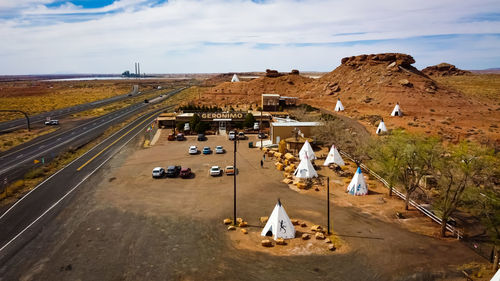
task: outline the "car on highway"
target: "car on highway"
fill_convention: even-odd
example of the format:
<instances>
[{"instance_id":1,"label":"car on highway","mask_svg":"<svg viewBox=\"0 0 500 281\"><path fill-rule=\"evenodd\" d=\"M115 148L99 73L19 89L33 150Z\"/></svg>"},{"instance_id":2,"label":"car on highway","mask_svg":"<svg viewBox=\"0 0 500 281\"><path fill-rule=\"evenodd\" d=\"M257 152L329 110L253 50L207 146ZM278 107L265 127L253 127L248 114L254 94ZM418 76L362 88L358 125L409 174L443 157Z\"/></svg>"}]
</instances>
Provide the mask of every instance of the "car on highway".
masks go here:
<instances>
[{"instance_id":1,"label":"car on highway","mask_svg":"<svg viewBox=\"0 0 500 281\"><path fill-rule=\"evenodd\" d=\"M205 141L206 139L205 134L201 133L197 135L197 140L200 141Z\"/></svg>"},{"instance_id":2,"label":"car on highway","mask_svg":"<svg viewBox=\"0 0 500 281\"><path fill-rule=\"evenodd\" d=\"M222 175L223 171L222 170L219 166L213 166L211 167L209 172L211 176L218 176Z\"/></svg>"},{"instance_id":3,"label":"car on highway","mask_svg":"<svg viewBox=\"0 0 500 281\"><path fill-rule=\"evenodd\" d=\"M45 125L59 125L59 121L54 119L46 121L45 120Z\"/></svg>"},{"instance_id":4,"label":"car on highway","mask_svg":"<svg viewBox=\"0 0 500 281\"><path fill-rule=\"evenodd\" d=\"M233 166L226 166L225 171L227 176L228 175L233 175L235 174L235 170Z\"/></svg>"},{"instance_id":5,"label":"car on highway","mask_svg":"<svg viewBox=\"0 0 500 281\"><path fill-rule=\"evenodd\" d=\"M267 136L266 134L261 132L261 133L258 134L258 138L260 139L264 139L268 137Z\"/></svg>"},{"instance_id":6,"label":"car on highway","mask_svg":"<svg viewBox=\"0 0 500 281\"><path fill-rule=\"evenodd\" d=\"M225 153L225 148L224 150L223 146L216 146L215 151L216 154L221 154Z\"/></svg>"},{"instance_id":7,"label":"car on highway","mask_svg":"<svg viewBox=\"0 0 500 281\"><path fill-rule=\"evenodd\" d=\"M181 168L181 166L168 166L167 170L166 171L166 176L169 177L177 177L179 175Z\"/></svg>"},{"instance_id":8,"label":"car on highway","mask_svg":"<svg viewBox=\"0 0 500 281\"><path fill-rule=\"evenodd\" d=\"M194 155L199 153L199 149L198 151L197 146L190 146L189 149L189 153L190 155Z\"/></svg>"},{"instance_id":9,"label":"car on highway","mask_svg":"<svg viewBox=\"0 0 500 281\"><path fill-rule=\"evenodd\" d=\"M206 155L207 155L212 153L212 149L211 151L210 147L204 147L202 151L203 154Z\"/></svg>"},{"instance_id":10,"label":"car on highway","mask_svg":"<svg viewBox=\"0 0 500 281\"><path fill-rule=\"evenodd\" d=\"M179 174L181 178L190 178L192 176L192 172L190 168L185 167L181 169Z\"/></svg>"},{"instance_id":11,"label":"car on highway","mask_svg":"<svg viewBox=\"0 0 500 281\"><path fill-rule=\"evenodd\" d=\"M228 135L228 139L230 140L234 140L236 139L236 135L235 131L230 131Z\"/></svg>"},{"instance_id":12,"label":"car on highway","mask_svg":"<svg viewBox=\"0 0 500 281\"><path fill-rule=\"evenodd\" d=\"M178 135L177 133L176 139L177 141L181 141L185 140L185 137L183 133L179 133Z\"/></svg>"},{"instance_id":13,"label":"car on highway","mask_svg":"<svg viewBox=\"0 0 500 281\"><path fill-rule=\"evenodd\" d=\"M246 138L245 134L243 133L245 132L239 132L238 135L238 139L243 140L247 139Z\"/></svg>"},{"instance_id":14,"label":"car on highway","mask_svg":"<svg viewBox=\"0 0 500 281\"><path fill-rule=\"evenodd\" d=\"M160 167L157 167L153 169L152 173L152 177L155 178L161 178L165 176L165 171L164 169Z\"/></svg>"}]
</instances>

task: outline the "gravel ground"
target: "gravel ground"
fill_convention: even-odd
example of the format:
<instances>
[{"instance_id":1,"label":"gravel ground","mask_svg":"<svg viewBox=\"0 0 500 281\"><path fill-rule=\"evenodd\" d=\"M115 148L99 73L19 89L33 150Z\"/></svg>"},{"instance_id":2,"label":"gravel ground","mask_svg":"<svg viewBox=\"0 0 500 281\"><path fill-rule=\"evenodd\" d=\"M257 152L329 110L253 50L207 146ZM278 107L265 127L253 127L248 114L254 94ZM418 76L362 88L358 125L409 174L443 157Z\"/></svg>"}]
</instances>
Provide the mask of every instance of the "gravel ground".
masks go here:
<instances>
[{"instance_id":1,"label":"gravel ground","mask_svg":"<svg viewBox=\"0 0 500 281\"><path fill-rule=\"evenodd\" d=\"M139 142L130 145L80 187L57 217L47 225L37 237L0 269L0 280L279 280L459 280L458 265L481 260L473 252L454 240L442 240L409 231L401 226L365 212L354 206L335 205L335 200L342 200L340 196L335 197L332 212L333 227L348 246L349 251L338 253L312 251L298 255L275 255L270 251L278 251L276 247L265 250L237 245L245 241L237 239L238 232L228 232L222 222L225 217L232 217L233 178L229 176L209 177L208 170L211 165L227 166L232 163L232 143L221 136L210 136L207 142L197 142L192 136L183 142L168 142L164 133L154 147L143 149ZM242 141L238 148L238 216L248 221L250 233L259 231L259 216L269 216L279 197L289 216L320 224L325 221L325 202L323 198L293 191L281 182L282 176L274 167L271 159L265 159L264 168L260 167L261 152L255 148L249 149L246 141ZM154 166L180 165L189 167L197 174L191 179L151 179L151 171ZM205 146L223 145L229 153L221 155L188 155L187 150L190 144L196 144L200 150Z\"/></svg>"}]
</instances>

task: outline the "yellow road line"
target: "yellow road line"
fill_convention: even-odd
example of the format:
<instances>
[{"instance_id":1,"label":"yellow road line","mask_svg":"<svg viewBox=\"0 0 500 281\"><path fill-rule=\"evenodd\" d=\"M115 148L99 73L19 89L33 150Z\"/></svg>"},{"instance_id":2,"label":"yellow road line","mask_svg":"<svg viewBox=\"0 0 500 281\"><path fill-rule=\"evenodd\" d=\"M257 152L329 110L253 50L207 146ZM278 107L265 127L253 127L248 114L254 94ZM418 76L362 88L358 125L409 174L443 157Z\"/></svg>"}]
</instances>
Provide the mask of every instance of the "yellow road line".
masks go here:
<instances>
[{"instance_id":1,"label":"yellow road line","mask_svg":"<svg viewBox=\"0 0 500 281\"><path fill-rule=\"evenodd\" d=\"M101 154L108 149L113 145L139 126L148 121L150 117L148 117L148 118L137 125L121 136L98 153L95 155L81 166L76 170L79 171L82 169L87 165Z\"/></svg>"}]
</instances>

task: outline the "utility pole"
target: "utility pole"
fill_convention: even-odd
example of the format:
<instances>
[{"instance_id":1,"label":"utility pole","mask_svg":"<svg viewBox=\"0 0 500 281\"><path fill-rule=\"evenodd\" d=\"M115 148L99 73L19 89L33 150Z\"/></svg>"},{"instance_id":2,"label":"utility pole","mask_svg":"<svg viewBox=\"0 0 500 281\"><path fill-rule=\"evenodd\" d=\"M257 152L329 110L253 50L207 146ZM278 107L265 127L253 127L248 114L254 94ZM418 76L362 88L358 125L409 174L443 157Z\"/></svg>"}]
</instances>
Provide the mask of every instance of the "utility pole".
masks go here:
<instances>
[{"instance_id":1,"label":"utility pole","mask_svg":"<svg viewBox=\"0 0 500 281\"><path fill-rule=\"evenodd\" d=\"M261 149L263 149L263 139L260 135L262 130L262 109L261 107L260 113L260 117L259 132L259 136L261 140Z\"/></svg>"},{"instance_id":2,"label":"utility pole","mask_svg":"<svg viewBox=\"0 0 500 281\"><path fill-rule=\"evenodd\" d=\"M329 177L327 177L327 234L328 234L332 233L330 231L330 194L329 189L330 191L329 184Z\"/></svg>"},{"instance_id":3,"label":"utility pole","mask_svg":"<svg viewBox=\"0 0 500 281\"><path fill-rule=\"evenodd\" d=\"M236 224L236 186L236 176L238 172L236 165L236 161L237 143L237 139L233 140L234 144L234 163L233 161L234 173L234 209L233 211L234 219L233 223Z\"/></svg>"}]
</instances>

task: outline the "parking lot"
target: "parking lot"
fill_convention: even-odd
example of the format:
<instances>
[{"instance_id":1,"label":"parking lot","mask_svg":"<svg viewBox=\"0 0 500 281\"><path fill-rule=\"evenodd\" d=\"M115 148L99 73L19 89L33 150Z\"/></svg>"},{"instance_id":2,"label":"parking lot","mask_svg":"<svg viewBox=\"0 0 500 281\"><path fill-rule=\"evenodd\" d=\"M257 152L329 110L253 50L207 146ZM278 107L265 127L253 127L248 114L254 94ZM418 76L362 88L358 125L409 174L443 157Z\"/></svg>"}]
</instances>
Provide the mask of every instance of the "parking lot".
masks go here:
<instances>
[{"instance_id":1,"label":"parking lot","mask_svg":"<svg viewBox=\"0 0 500 281\"><path fill-rule=\"evenodd\" d=\"M262 152L257 148L248 148L248 141L256 141L255 135L238 143L237 164L239 171L237 178L237 195L238 217L244 218L249 224L247 236L238 231L228 232L222 220L233 215L233 176L210 177L209 168L214 165L223 167L233 164L233 142L222 136L208 136L207 141L197 141L195 136L188 136L186 141L167 141L167 134L162 134L158 142L150 148L141 148L142 144L128 147L86 182L61 214L46 226L43 232L3 268L1 280L270 280L405 280L412 275L415 280L427 280L431 277L457 277L455 267L479 258L472 252L456 242L444 241L410 232L396 224L381 220L354 207L342 207L336 202L343 197L335 197L332 212L333 228L347 244L350 250L346 253L316 252L308 252L307 247L294 252L291 245L263 249L260 243L245 238L261 232L259 217L269 216L279 197L289 217L325 225L325 198L295 192L282 182L282 173L276 170L272 159L267 159L261 169ZM152 178L152 168L164 167L178 165L191 168L196 175L192 178ZM201 150L206 146L222 145L226 150L226 154L189 155L188 148L194 144ZM279 251L280 247L291 249L287 255L275 255L273 251Z\"/></svg>"}]
</instances>

